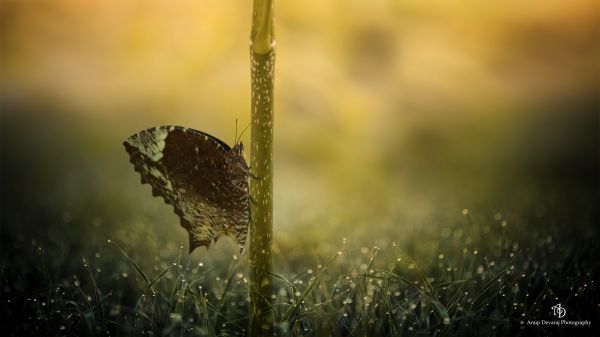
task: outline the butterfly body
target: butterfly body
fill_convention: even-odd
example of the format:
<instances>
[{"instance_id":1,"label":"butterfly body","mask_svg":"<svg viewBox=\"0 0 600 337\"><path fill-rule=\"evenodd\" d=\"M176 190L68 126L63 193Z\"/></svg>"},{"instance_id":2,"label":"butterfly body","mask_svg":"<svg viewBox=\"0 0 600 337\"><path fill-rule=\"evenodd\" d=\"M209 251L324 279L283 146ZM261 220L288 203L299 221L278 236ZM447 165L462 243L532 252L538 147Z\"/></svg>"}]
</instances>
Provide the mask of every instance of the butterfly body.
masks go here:
<instances>
[{"instance_id":1,"label":"butterfly body","mask_svg":"<svg viewBox=\"0 0 600 337\"><path fill-rule=\"evenodd\" d=\"M243 156L243 143L234 144L233 149L217 138L197 130L173 126L161 126L141 131L127 139L124 144L136 171L140 173L142 182L151 184L153 195L162 197L166 202L174 207L175 213L179 216L182 226L188 231L190 239L190 252L201 246L208 246L222 235L233 235L242 248L245 242L249 223L249 203L248 182L249 168Z\"/></svg>"}]
</instances>

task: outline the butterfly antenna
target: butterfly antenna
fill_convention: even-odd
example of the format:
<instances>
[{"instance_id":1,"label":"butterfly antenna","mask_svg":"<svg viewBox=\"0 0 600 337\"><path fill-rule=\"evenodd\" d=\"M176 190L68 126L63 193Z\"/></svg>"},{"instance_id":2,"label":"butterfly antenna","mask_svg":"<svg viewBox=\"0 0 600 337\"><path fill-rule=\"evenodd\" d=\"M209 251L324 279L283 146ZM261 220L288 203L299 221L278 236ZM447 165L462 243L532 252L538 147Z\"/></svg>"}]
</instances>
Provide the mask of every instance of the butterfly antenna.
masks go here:
<instances>
[{"instance_id":1,"label":"butterfly antenna","mask_svg":"<svg viewBox=\"0 0 600 337\"><path fill-rule=\"evenodd\" d=\"M237 134L238 124L238 120L236 117L235 122L235 130L234 145L237 144Z\"/></svg>"},{"instance_id":2,"label":"butterfly antenna","mask_svg":"<svg viewBox=\"0 0 600 337\"><path fill-rule=\"evenodd\" d=\"M252 123L248 123L248 125L244 128L239 136L236 140L236 144L235 142L236 145L241 139L243 135L247 130L251 124Z\"/></svg>"}]
</instances>

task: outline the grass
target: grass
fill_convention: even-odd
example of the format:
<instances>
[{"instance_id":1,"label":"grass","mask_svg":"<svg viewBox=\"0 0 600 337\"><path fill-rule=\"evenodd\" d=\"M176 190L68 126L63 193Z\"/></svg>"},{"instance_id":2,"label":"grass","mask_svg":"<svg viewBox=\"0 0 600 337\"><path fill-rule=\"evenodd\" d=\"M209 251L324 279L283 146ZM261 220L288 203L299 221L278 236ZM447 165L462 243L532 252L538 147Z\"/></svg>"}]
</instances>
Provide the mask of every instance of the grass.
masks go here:
<instances>
[{"instance_id":1,"label":"grass","mask_svg":"<svg viewBox=\"0 0 600 337\"><path fill-rule=\"evenodd\" d=\"M278 336L497 336L529 335L536 336L569 334L572 328L579 335L593 335L592 329L563 327L533 327L526 324L527 319L552 319L549 307L560 302L574 319L597 319L599 301L595 283L599 276L594 244L588 241L577 245L564 245L547 230L518 229L516 224L498 214L483 215L477 220L465 209L462 219L441 229L417 231L400 243L381 239L368 246L354 239L340 239L340 245L314 255L306 251L303 260L286 259L295 247L276 246L275 271L285 271L272 274L275 281L272 299ZM164 256L156 256L150 268L141 252L109 240L67 270L71 277L57 277L56 263L41 243L24 241L11 247L13 255L30 258L34 265L23 269L4 262L1 274L3 286L2 299L3 335L112 336L132 335L149 336L244 336L248 322L248 264L245 256L229 255L227 241L219 241L223 253L215 260L197 261L183 252L183 246ZM429 249L421 250L407 242Z\"/></svg>"}]
</instances>

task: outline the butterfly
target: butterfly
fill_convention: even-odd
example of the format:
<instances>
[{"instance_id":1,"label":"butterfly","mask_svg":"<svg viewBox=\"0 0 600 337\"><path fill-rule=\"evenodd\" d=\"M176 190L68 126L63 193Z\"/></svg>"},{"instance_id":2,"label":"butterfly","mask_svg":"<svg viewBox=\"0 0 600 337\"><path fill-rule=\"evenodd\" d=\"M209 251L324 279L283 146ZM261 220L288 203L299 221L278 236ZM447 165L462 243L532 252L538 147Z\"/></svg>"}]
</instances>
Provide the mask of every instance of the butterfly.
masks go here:
<instances>
[{"instance_id":1,"label":"butterfly","mask_svg":"<svg viewBox=\"0 0 600 337\"><path fill-rule=\"evenodd\" d=\"M224 142L204 132L177 126L160 126L147 129L131 136L123 143L135 169L141 176L141 182L151 185L153 195L162 197L165 202L173 206L175 213L179 216L181 225L186 229L189 235L189 250L190 254L196 247L208 246L222 235L232 235L242 249L245 243L250 219L248 182L249 168L244 158L242 141L231 147Z\"/></svg>"}]
</instances>

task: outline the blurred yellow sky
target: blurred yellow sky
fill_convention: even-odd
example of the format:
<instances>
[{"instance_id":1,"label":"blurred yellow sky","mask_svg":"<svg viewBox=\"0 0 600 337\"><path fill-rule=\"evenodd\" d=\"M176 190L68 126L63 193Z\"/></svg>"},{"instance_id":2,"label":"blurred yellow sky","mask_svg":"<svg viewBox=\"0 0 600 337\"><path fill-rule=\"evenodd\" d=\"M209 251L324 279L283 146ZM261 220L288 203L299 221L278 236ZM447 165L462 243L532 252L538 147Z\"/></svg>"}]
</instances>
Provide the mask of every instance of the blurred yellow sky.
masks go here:
<instances>
[{"instance_id":1,"label":"blurred yellow sky","mask_svg":"<svg viewBox=\"0 0 600 337\"><path fill-rule=\"evenodd\" d=\"M451 113L443 107L466 105L466 110L478 105L502 105L580 90L593 83L598 53L597 26L598 12L592 1L537 1L515 2L451 1L305 1L281 0L276 2L278 51L277 77L278 117L297 114L324 115L361 128L393 113ZM212 114L246 114L248 109L248 41L251 5L250 1L139 1L123 0L85 1L47 0L25 1L5 0L0 6L2 14L2 88L5 95L35 93L83 106L78 112L126 115L138 104L148 104L155 113L188 115L200 119L201 107L211 108ZM101 108L84 108L100 104Z\"/></svg>"}]
</instances>

